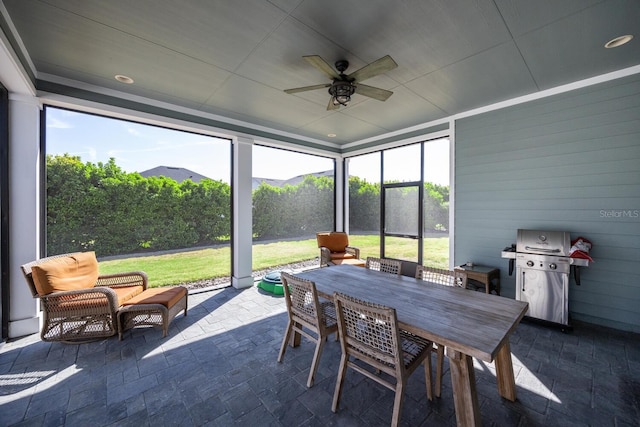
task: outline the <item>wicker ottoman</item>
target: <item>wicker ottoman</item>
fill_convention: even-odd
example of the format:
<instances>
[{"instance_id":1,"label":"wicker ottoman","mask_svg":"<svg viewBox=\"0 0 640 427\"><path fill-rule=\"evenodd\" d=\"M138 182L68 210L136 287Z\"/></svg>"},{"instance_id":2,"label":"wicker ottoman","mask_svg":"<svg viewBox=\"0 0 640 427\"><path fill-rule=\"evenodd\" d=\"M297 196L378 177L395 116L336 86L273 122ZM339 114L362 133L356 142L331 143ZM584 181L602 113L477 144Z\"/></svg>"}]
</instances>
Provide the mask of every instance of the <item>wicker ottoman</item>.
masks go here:
<instances>
[{"instance_id":1,"label":"wicker ottoman","mask_svg":"<svg viewBox=\"0 0 640 427\"><path fill-rule=\"evenodd\" d=\"M163 331L163 337L167 336L168 329L169 325L173 319L180 311L184 310L184 315L187 316L187 301L188 293L186 288L182 286L174 286L176 287L154 288L147 289L140 294L125 302L118 312L118 325L119 339L122 340L122 336L125 330L138 326L161 326Z\"/></svg>"}]
</instances>

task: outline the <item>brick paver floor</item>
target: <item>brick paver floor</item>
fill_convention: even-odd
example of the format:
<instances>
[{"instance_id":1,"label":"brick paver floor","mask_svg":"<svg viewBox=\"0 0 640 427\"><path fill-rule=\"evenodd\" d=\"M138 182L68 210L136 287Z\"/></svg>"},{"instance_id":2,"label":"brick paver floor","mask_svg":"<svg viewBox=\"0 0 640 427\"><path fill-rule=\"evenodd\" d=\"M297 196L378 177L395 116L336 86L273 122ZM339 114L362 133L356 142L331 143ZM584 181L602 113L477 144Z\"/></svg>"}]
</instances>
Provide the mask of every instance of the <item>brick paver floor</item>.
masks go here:
<instances>
[{"instance_id":1,"label":"brick paver floor","mask_svg":"<svg viewBox=\"0 0 640 427\"><path fill-rule=\"evenodd\" d=\"M242 290L230 288L190 294L188 316L178 315L171 324L168 337L163 339L159 328L139 328L128 331L122 342L115 337L87 344L74 345L42 342L36 334L0 345L0 426L20 425L39 426L158 426L162 425L195 426L241 425L252 426L385 426L389 424L393 405L393 392L349 370L339 413L331 413L331 403L340 351L339 343L330 339L325 347L314 386L308 390L305 385L314 345L304 338L300 347L287 350L283 363L275 362L286 323L285 300L254 288ZM482 423L486 426L640 426L640 335L576 322L571 333L524 321L510 337L518 395L517 402L505 401L497 393L493 365L475 360L475 369ZM412 374L405 397L401 423L408 426L455 425L455 420L449 371L445 369L442 397L431 402L426 399L423 375Z\"/></svg>"}]
</instances>

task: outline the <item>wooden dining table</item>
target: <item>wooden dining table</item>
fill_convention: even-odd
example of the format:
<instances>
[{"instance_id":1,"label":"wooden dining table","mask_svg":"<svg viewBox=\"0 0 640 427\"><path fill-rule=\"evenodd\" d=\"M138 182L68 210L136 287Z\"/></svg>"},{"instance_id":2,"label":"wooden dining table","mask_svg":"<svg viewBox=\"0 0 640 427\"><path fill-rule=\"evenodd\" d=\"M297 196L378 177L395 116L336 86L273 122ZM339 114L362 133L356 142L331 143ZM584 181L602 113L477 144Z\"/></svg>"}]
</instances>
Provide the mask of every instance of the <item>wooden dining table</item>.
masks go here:
<instances>
[{"instance_id":1,"label":"wooden dining table","mask_svg":"<svg viewBox=\"0 0 640 427\"><path fill-rule=\"evenodd\" d=\"M320 296L331 299L336 292L395 308L400 328L446 347L446 354L449 360L457 424L461 426L480 426L481 422L473 363L473 358L495 363L498 391L501 396L511 401L516 401L516 388L509 341L509 337L527 311L528 303L456 287L445 286L408 277L389 274L349 265L339 265L297 273L296 276L313 281Z\"/></svg>"}]
</instances>

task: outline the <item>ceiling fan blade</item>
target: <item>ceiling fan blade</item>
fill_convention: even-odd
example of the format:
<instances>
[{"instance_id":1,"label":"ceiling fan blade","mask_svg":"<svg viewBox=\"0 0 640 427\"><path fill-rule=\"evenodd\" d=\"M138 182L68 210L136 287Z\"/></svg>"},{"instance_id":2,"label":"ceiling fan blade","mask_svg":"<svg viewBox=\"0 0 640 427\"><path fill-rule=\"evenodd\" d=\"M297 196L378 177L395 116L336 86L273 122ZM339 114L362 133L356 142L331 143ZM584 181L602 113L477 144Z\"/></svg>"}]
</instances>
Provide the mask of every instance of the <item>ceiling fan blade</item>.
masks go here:
<instances>
[{"instance_id":1,"label":"ceiling fan blade","mask_svg":"<svg viewBox=\"0 0 640 427\"><path fill-rule=\"evenodd\" d=\"M348 75L348 78L358 82L374 77L380 74L384 73L397 67L399 65L388 55L387 55L371 63Z\"/></svg>"},{"instance_id":2,"label":"ceiling fan blade","mask_svg":"<svg viewBox=\"0 0 640 427\"><path fill-rule=\"evenodd\" d=\"M306 61L320 71L326 74L329 78L333 79L339 77L339 75L335 69L324 60L324 59L317 55L310 55L308 56L302 56Z\"/></svg>"},{"instance_id":3,"label":"ceiling fan blade","mask_svg":"<svg viewBox=\"0 0 640 427\"><path fill-rule=\"evenodd\" d=\"M333 101L333 97L331 97L327 106L327 111L335 110L339 108L340 105L334 105Z\"/></svg>"},{"instance_id":4,"label":"ceiling fan blade","mask_svg":"<svg viewBox=\"0 0 640 427\"><path fill-rule=\"evenodd\" d=\"M330 84L332 83L325 83L327 84L323 84L308 86L302 87L283 90L288 94L291 94L301 92L314 90L326 88L332 85Z\"/></svg>"},{"instance_id":5,"label":"ceiling fan blade","mask_svg":"<svg viewBox=\"0 0 640 427\"><path fill-rule=\"evenodd\" d=\"M386 101L394 92L386 90L379 88L370 86L362 84L357 84L356 86L355 93L362 95L381 101Z\"/></svg>"}]
</instances>

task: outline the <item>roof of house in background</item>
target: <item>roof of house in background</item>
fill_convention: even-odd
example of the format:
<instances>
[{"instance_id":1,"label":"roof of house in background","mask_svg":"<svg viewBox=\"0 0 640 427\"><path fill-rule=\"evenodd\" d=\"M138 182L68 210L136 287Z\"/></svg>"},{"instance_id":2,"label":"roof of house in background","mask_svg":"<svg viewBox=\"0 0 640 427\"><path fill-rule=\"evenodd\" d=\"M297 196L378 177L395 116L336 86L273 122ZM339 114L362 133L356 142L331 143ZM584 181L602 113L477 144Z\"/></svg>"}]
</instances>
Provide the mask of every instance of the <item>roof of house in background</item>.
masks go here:
<instances>
[{"instance_id":1,"label":"roof of house in background","mask_svg":"<svg viewBox=\"0 0 640 427\"><path fill-rule=\"evenodd\" d=\"M190 179L195 183L199 183L203 179L209 179L206 176L199 174L188 169L179 167L163 166L159 166L139 173L144 177L163 176L173 179L179 183L183 182L185 180Z\"/></svg>"},{"instance_id":2,"label":"roof of house in background","mask_svg":"<svg viewBox=\"0 0 640 427\"><path fill-rule=\"evenodd\" d=\"M203 179L210 179L205 176L185 168L166 166L159 166L145 171L139 172L143 177L164 176L172 179L179 183L187 179L191 179L194 183L198 183ZM263 183L276 187L282 187L286 185L297 185L301 183L307 175L311 175L317 177L329 177L333 178L334 174L333 170L324 171L299 175L286 179L277 179L256 177L252 178L252 190L254 190Z\"/></svg>"},{"instance_id":3,"label":"roof of house in background","mask_svg":"<svg viewBox=\"0 0 640 427\"><path fill-rule=\"evenodd\" d=\"M296 185L302 182L306 176L311 175L315 177L334 177L334 170L329 170L318 172L299 175L288 179L276 179L266 178L252 177L252 190L254 190L258 187L263 183L273 186L278 187L282 187L286 185Z\"/></svg>"}]
</instances>

